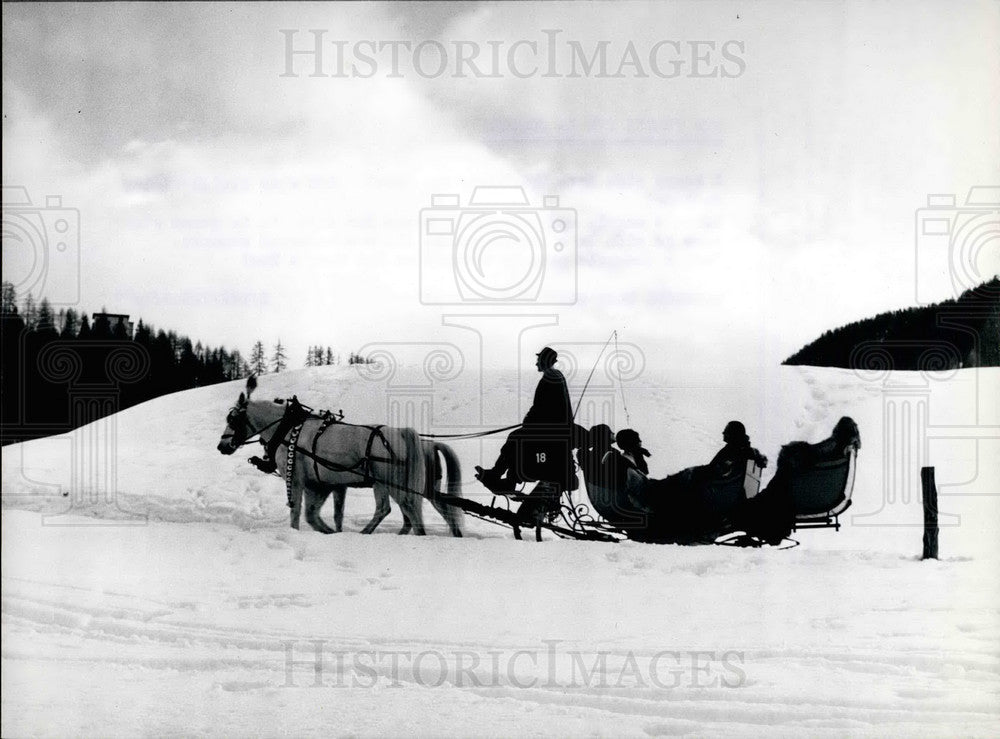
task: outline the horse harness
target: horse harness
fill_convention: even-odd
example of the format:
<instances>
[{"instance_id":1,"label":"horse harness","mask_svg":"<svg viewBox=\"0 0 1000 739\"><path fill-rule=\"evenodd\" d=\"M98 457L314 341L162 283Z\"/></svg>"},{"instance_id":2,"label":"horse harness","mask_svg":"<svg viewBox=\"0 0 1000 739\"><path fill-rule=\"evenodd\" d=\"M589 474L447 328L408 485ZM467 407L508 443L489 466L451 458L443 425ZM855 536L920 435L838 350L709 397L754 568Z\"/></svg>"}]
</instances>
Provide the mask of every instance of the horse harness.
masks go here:
<instances>
[{"instance_id":1,"label":"horse harness","mask_svg":"<svg viewBox=\"0 0 1000 739\"><path fill-rule=\"evenodd\" d=\"M274 434L265 446L265 458L252 457L249 461L264 472L276 472L277 466L274 460L278 447L283 443L287 443L284 474L288 506L293 508L292 481L296 457L300 454L312 459L315 477L319 478L321 466L331 471L352 473L359 476L362 487L370 486L377 481L372 472L372 464L378 462L395 465L403 464L390 445L382 430L384 425L369 426L353 424L343 424L343 416L326 411L320 416L303 407L294 396L287 404L285 412ZM336 463L324 458L317 453L319 438L334 424L353 425L370 430L364 454L358 461L349 466ZM312 439L311 450L298 446L298 440L305 422L318 419L322 421ZM388 453L389 457L373 455L373 449L377 439Z\"/></svg>"}]
</instances>

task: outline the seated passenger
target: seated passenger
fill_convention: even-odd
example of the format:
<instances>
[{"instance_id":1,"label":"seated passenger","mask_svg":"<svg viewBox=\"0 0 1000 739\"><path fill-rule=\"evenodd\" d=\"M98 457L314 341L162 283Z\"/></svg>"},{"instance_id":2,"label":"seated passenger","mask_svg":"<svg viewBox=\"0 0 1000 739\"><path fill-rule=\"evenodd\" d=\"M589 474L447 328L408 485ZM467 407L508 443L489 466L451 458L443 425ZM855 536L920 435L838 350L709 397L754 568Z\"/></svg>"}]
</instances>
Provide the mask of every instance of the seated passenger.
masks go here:
<instances>
[{"instance_id":1,"label":"seated passenger","mask_svg":"<svg viewBox=\"0 0 1000 739\"><path fill-rule=\"evenodd\" d=\"M638 433L631 429L623 429L616 434L615 441L625 457L635 468L639 472L646 476L650 473L645 458L651 456L649 451L643 448L641 440Z\"/></svg>"},{"instance_id":2,"label":"seated passenger","mask_svg":"<svg viewBox=\"0 0 1000 739\"><path fill-rule=\"evenodd\" d=\"M694 532L718 520L720 513L716 504L710 497L712 483L731 476L744 469L747 461L752 460L761 467L767 464L766 458L750 445L750 441L741 422L732 420L723 431L724 446L707 465L690 467L661 479L647 479L633 494L642 505L656 513L661 524L672 526L677 531L684 529Z\"/></svg>"},{"instance_id":3,"label":"seated passenger","mask_svg":"<svg viewBox=\"0 0 1000 739\"><path fill-rule=\"evenodd\" d=\"M713 475L727 477L732 474L734 470L751 460L759 467L763 468L767 466L767 458L756 449L751 446L744 424L735 420L728 423L723 432L724 447L717 453L708 466Z\"/></svg>"},{"instance_id":4,"label":"seated passenger","mask_svg":"<svg viewBox=\"0 0 1000 739\"><path fill-rule=\"evenodd\" d=\"M639 475L628 461L613 447L614 433L605 423L592 427L578 449L577 458L587 484L588 495L596 511L608 521L617 525L626 522L634 522L638 507L630 503L627 492L630 486L630 475Z\"/></svg>"},{"instance_id":5,"label":"seated passenger","mask_svg":"<svg viewBox=\"0 0 1000 739\"><path fill-rule=\"evenodd\" d=\"M850 417L842 417L835 426L830 436L814 445L804 441L794 441L784 445L779 454L774 477L758 495L745 503L740 525L746 532L758 537L773 545L778 544L791 533L795 517L794 505L791 498L791 480L794 473L811 467L822 462L842 459L849 448L860 449L861 444L858 426Z\"/></svg>"},{"instance_id":6,"label":"seated passenger","mask_svg":"<svg viewBox=\"0 0 1000 739\"><path fill-rule=\"evenodd\" d=\"M594 485L610 490L615 490L625 487L627 463L620 453L613 448L614 434L606 424L600 424L592 427L588 433L587 438L578 451L578 461L587 481Z\"/></svg>"},{"instance_id":7,"label":"seated passenger","mask_svg":"<svg viewBox=\"0 0 1000 739\"><path fill-rule=\"evenodd\" d=\"M793 441L783 446L779 454L775 478L782 472L807 468L821 462L841 459L848 448L860 449L861 444L858 426L850 417L842 417L835 426L830 436L814 445L804 441Z\"/></svg>"},{"instance_id":8,"label":"seated passenger","mask_svg":"<svg viewBox=\"0 0 1000 739\"><path fill-rule=\"evenodd\" d=\"M723 432L724 447L720 449L708 464L690 467L668 476L662 480L651 481L658 493L667 493L695 489L715 479L730 476L746 462L752 459L760 468L767 467L767 458L751 445L743 424L738 421L729 421Z\"/></svg>"},{"instance_id":9,"label":"seated passenger","mask_svg":"<svg viewBox=\"0 0 1000 739\"><path fill-rule=\"evenodd\" d=\"M642 501L642 489L647 477L638 471L631 460L612 447L616 436L606 424L600 424L591 428L578 452L578 461L588 485L595 508L606 519L613 522L623 519L634 519L637 512L648 513L649 509Z\"/></svg>"}]
</instances>

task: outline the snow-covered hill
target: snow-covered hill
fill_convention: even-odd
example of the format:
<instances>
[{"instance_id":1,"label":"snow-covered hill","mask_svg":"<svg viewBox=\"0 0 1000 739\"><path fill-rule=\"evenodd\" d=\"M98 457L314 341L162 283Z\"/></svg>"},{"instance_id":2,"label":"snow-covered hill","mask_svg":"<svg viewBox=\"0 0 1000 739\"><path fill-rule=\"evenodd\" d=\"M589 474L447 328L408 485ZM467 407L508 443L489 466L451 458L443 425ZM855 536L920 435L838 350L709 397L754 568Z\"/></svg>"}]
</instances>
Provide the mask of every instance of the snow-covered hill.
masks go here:
<instances>
[{"instance_id":1,"label":"snow-covered hill","mask_svg":"<svg viewBox=\"0 0 1000 739\"><path fill-rule=\"evenodd\" d=\"M754 444L774 460L781 444L795 438L819 440L843 414L856 418L863 434L854 502L841 531L800 532L793 551L512 540L509 531L467 518L467 539L451 539L438 515L426 507L429 537L397 537L398 511L370 538L357 534L373 509L371 491L350 492L343 535L289 530L282 482L250 468L242 454L224 458L214 449L241 382L158 398L62 438L40 440L3 449L3 735L446 736L574 735L819 736L995 736L1000 730L1000 538L1000 411L996 403L997 371L873 374L785 367L736 377L721 372L645 373L624 387L597 387L588 392L579 420L637 428L650 449L656 477L705 460L721 445L721 429L731 417L745 421ZM296 395L311 406L344 410L350 421L383 422L402 417L423 430L440 432L506 425L523 413L537 374L498 373L430 382L420 367L387 378L349 368L317 368L261 378L260 397ZM919 562L921 513L915 465L935 464L942 499L941 561ZM495 453L499 441L454 443L466 470ZM464 494L483 495L473 480Z\"/></svg>"}]
</instances>

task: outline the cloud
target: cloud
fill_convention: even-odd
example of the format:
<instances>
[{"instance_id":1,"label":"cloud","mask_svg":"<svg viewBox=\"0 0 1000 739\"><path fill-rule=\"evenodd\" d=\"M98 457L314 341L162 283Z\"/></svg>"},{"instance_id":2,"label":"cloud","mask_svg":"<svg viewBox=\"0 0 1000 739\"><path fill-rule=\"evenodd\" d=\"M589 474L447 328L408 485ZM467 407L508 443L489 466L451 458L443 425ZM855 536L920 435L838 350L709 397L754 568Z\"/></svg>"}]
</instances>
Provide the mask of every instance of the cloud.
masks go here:
<instances>
[{"instance_id":1,"label":"cloud","mask_svg":"<svg viewBox=\"0 0 1000 739\"><path fill-rule=\"evenodd\" d=\"M690 357L750 356L759 345L778 359L834 324L907 303L912 295L912 212L929 192L965 189L996 174L998 61L988 53L998 34L967 35L969 28L998 28L996 7L979 6L966 17L925 6L904 21L892 10L803 7L797 4L742 7L724 5L574 5L525 3L501 5L166 5L4 6L4 178L42 196L56 192L81 213L84 305L127 311L203 339L246 348L257 338L286 341L295 360L311 342L354 347L371 340L440 333L441 309L419 304L419 216L433 193L457 193L465 204L476 184L524 184L533 204L551 194L576 211L580 301L560 314L560 330L602 334L618 325L649 342L679 347ZM746 69L738 78L492 79L377 75L369 79L284 78L285 50L281 29L327 29L329 38L489 43L544 39L545 28L589 48L605 40L614 57L631 42L643 50L659 40L745 40ZM933 32L944 44L933 52L911 46L910 38Z\"/></svg>"}]
</instances>

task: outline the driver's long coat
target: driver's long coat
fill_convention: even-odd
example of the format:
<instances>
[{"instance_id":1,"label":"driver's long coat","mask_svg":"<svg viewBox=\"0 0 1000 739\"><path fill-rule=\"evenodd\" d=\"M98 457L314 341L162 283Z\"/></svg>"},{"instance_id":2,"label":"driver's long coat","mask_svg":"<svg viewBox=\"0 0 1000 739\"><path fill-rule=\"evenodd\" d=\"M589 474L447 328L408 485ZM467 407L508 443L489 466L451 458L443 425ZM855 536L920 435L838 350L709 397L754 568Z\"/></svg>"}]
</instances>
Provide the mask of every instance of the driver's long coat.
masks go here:
<instances>
[{"instance_id":1,"label":"driver's long coat","mask_svg":"<svg viewBox=\"0 0 1000 739\"><path fill-rule=\"evenodd\" d=\"M553 368L545 370L536 388L532 406L524 418L523 423L527 426L567 426L572 423L573 415L568 388L565 378L561 372Z\"/></svg>"}]
</instances>

